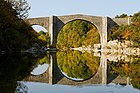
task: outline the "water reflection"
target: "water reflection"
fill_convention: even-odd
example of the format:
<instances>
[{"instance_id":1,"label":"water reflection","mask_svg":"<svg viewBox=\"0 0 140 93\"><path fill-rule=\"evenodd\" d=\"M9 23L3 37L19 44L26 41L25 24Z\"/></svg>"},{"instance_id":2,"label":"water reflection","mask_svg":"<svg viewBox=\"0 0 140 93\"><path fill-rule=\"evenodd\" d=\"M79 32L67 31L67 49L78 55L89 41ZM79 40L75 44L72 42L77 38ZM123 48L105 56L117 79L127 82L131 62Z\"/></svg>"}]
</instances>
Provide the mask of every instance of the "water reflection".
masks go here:
<instances>
[{"instance_id":1,"label":"water reflection","mask_svg":"<svg viewBox=\"0 0 140 93\"><path fill-rule=\"evenodd\" d=\"M41 56L43 57L38 57L37 66L32 70L31 74L34 75L41 75L42 74L48 69L49 65L49 56L47 52L46 55Z\"/></svg>"},{"instance_id":2,"label":"water reflection","mask_svg":"<svg viewBox=\"0 0 140 93\"><path fill-rule=\"evenodd\" d=\"M15 92L16 93L28 93L28 87L23 83L25 82L20 82L22 81L18 82L17 81L17 86Z\"/></svg>"},{"instance_id":3,"label":"water reflection","mask_svg":"<svg viewBox=\"0 0 140 93\"><path fill-rule=\"evenodd\" d=\"M108 61L108 67L110 71L110 73L111 73L115 76L119 76L117 75L124 77L128 77L128 79L129 79L127 83L129 82L129 83L133 85L134 88L140 89L140 67L139 69L140 63L140 58L138 57L134 57L132 58L134 59L129 62L124 61L120 60L119 62L114 62Z\"/></svg>"},{"instance_id":4,"label":"water reflection","mask_svg":"<svg viewBox=\"0 0 140 93\"><path fill-rule=\"evenodd\" d=\"M48 64L39 65L41 64L39 64L36 68L35 67L31 73L33 75L39 75L44 73L48 68Z\"/></svg>"},{"instance_id":5,"label":"water reflection","mask_svg":"<svg viewBox=\"0 0 140 93\"><path fill-rule=\"evenodd\" d=\"M1 82L0 87L0 93L14 93L15 90L17 86L17 81L23 80L26 76L30 75L31 70L33 69L33 65L35 65L36 64L35 59L31 54L21 54L15 53L17 54L8 54L0 55L0 84Z\"/></svg>"},{"instance_id":6,"label":"water reflection","mask_svg":"<svg viewBox=\"0 0 140 93\"><path fill-rule=\"evenodd\" d=\"M14 93L14 91L21 91L27 93L26 91L29 89L26 83L21 82L23 81L30 82L40 82L40 84L44 83L55 84L63 85L82 86L88 86L86 87L96 84L100 85L103 84L109 85L110 84L114 84L114 88L120 86L118 87L124 88L124 86L130 86L130 84L134 88L138 90L140 89L140 67L139 69L140 64L140 60L139 56L129 56L132 58L133 57L133 60L127 61L123 60L119 60L115 62L107 59L108 58L106 54L101 54L101 57L98 57L94 56L94 53L90 53L86 52L83 53L79 51L60 51L56 52L50 53L50 56L46 55L42 55L37 57L35 57L31 54L24 53L20 54L14 54L10 55L6 54L4 55L0 55L0 92L4 93L3 90L6 93ZM40 73L33 73L34 69L39 66L37 65L44 65L44 70ZM34 87L33 84L32 87ZM33 75L30 74L32 73Z\"/></svg>"},{"instance_id":7,"label":"water reflection","mask_svg":"<svg viewBox=\"0 0 140 93\"><path fill-rule=\"evenodd\" d=\"M30 75L31 70L32 72L33 67L36 63L36 59L30 54L20 53L19 54L15 53L17 54L8 55L10 54L0 55L0 81L6 82L13 81L21 80L26 76Z\"/></svg>"},{"instance_id":8,"label":"water reflection","mask_svg":"<svg viewBox=\"0 0 140 93\"><path fill-rule=\"evenodd\" d=\"M100 62L100 61L99 57L95 57L90 53L86 52L84 53L77 51L70 51L64 52L61 51L57 52L57 62L60 69L63 73L64 75L73 80L83 80L88 79L94 75L95 75L98 69Z\"/></svg>"},{"instance_id":9,"label":"water reflection","mask_svg":"<svg viewBox=\"0 0 140 93\"><path fill-rule=\"evenodd\" d=\"M15 82L16 83L4 82L2 83L0 83L0 93L15 93L15 90L17 86L17 83Z\"/></svg>"},{"instance_id":10,"label":"water reflection","mask_svg":"<svg viewBox=\"0 0 140 93\"><path fill-rule=\"evenodd\" d=\"M40 63L38 62L42 62L42 63L39 64L44 64L42 61L41 59L45 57L40 56L36 57L32 54L28 53L14 53L12 54L0 54L0 93L27 93L27 89L25 92L25 85L23 88L23 83L19 82L16 81L21 81L25 78L29 76L30 76L31 71L33 71L33 70L37 65L38 64ZM47 61L46 59L45 63Z\"/></svg>"}]
</instances>

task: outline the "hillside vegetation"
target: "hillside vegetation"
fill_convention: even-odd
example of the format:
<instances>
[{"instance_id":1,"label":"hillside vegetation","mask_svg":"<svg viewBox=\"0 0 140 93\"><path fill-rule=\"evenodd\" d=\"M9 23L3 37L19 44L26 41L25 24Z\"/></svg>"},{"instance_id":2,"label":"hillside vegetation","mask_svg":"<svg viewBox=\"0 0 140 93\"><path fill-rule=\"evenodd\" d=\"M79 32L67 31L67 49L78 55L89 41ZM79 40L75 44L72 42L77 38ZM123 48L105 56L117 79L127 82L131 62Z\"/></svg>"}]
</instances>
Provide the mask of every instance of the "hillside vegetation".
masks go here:
<instances>
[{"instance_id":1,"label":"hillside vegetation","mask_svg":"<svg viewBox=\"0 0 140 93\"><path fill-rule=\"evenodd\" d=\"M139 37L140 33L140 12L136 13L133 15L131 21L132 19L132 23L129 25L122 25L116 26L113 28L112 29L110 33L108 35L108 41L111 40L115 40L116 39L120 41L127 40L133 41L134 43L134 47L139 47L140 45L140 35Z\"/></svg>"}]
</instances>

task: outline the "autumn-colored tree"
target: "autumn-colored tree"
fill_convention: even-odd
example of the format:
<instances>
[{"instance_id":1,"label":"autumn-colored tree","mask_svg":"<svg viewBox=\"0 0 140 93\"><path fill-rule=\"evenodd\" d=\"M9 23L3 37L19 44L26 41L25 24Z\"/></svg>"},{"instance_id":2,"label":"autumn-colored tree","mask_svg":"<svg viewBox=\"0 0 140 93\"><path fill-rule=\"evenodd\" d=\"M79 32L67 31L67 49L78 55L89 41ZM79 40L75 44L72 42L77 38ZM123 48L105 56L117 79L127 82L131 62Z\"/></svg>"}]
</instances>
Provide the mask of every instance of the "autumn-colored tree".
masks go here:
<instances>
[{"instance_id":1,"label":"autumn-colored tree","mask_svg":"<svg viewBox=\"0 0 140 93\"><path fill-rule=\"evenodd\" d=\"M133 41L134 43L134 47L139 47L140 45L140 39L139 35L140 33L140 29L139 24L138 26L140 19L139 21L139 17L140 13L139 12L135 14L134 15L132 18L133 23L129 25L121 25L113 27L108 34L108 41L111 40L115 40L116 39L120 41L127 40Z\"/></svg>"},{"instance_id":2,"label":"autumn-colored tree","mask_svg":"<svg viewBox=\"0 0 140 93\"><path fill-rule=\"evenodd\" d=\"M135 13L132 18L132 20L133 24L140 27L140 12L136 13Z\"/></svg>"},{"instance_id":3,"label":"autumn-colored tree","mask_svg":"<svg viewBox=\"0 0 140 93\"><path fill-rule=\"evenodd\" d=\"M58 35L57 42L57 48L61 49L65 48L63 49L68 48L79 47L83 45L86 46L91 45L93 48L94 44L99 43L100 39L99 41L100 37L96 27L89 22L84 20L75 20L73 21L72 21L68 23L65 25L64 26L61 30Z\"/></svg>"}]
</instances>

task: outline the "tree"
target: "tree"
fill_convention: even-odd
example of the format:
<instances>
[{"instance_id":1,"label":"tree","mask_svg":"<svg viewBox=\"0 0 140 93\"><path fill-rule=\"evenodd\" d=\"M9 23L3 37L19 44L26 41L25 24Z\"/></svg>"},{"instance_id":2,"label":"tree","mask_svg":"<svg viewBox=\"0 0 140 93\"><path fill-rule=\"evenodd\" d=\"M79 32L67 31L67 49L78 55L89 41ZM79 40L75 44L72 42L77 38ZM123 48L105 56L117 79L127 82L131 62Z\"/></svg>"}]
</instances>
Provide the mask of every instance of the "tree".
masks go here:
<instances>
[{"instance_id":1,"label":"tree","mask_svg":"<svg viewBox=\"0 0 140 93\"><path fill-rule=\"evenodd\" d=\"M100 37L96 27L94 25L87 21L81 20L75 20L73 21L72 21L68 23L65 25L64 26L61 30L58 35L57 42L57 48L62 49L72 48L79 47L83 45L87 46L90 45L93 47L95 43L96 44L100 42L99 41Z\"/></svg>"},{"instance_id":2,"label":"tree","mask_svg":"<svg viewBox=\"0 0 140 93\"><path fill-rule=\"evenodd\" d=\"M9 3L3 0L0 0L0 43L1 47L0 45L0 50L5 51L13 52L14 51L19 51L27 49L33 46L34 43L40 41L36 38L38 37L38 33L33 30L29 24L28 24L22 19L17 16L17 10L13 9L11 3Z\"/></svg>"},{"instance_id":3,"label":"tree","mask_svg":"<svg viewBox=\"0 0 140 93\"><path fill-rule=\"evenodd\" d=\"M134 25L139 26L140 26L140 12L136 13L135 13L132 18L132 21Z\"/></svg>"},{"instance_id":4,"label":"tree","mask_svg":"<svg viewBox=\"0 0 140 93\"><path fill-rule=\"evenodd\" d=\"M134 14L132 18L132 21L135 22L140 22L140 12L138 12Z\"/></svg>"},{"instance_id":5,"label":"tree","mask_svg":"<svg viewBox=\"0 0 140 93\"><path fill-rule=\"evenodd\" d=\"M117 15L116 14L115 18L124 18L128 17L128 15L123 13L124 14L119 15L121 16Z\"/></svg>"},{"instance_id":6,"label":"tree","mask_svg":"<svg viewBox=\"0 0 140 93\"><path fill-rule=\"evenodd\" d=\"M11 5L14 10L16 10L16 14L19 18L23 19L27 18L29 14L28 13L28 9L29 11L31 7L29 5L26 0L8 0L8 1Z\"/></svg>"}]
</instances>

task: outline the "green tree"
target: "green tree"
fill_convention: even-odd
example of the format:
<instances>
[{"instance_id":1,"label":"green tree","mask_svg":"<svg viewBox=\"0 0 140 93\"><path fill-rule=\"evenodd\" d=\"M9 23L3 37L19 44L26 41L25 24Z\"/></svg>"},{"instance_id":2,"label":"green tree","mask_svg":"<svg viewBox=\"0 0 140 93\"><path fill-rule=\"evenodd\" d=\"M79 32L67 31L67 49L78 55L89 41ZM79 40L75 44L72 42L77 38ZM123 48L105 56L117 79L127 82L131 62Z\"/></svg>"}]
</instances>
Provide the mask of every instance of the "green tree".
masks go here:
<instances>
[{"instance_id":1,"label":"green tree","mask_svg":"<svg viewBox=\"0 0 140 93\"><path fill-rule=\"evenodd\" d=\"M128 17L128 15L124 13L120 15L116 15L115 18L124 18Z\"/></svg>"},{"instance_id":2,"label":"green tree","mask_svg":"<svg viewBox=\"0 0 140 93\"><path fill-rule=\"evenodd\" d=\"M18 17L22 19L23 19L27 18L29 14L28 15L28 11L29 11L31 7L29 5L26 0L8 0L8 3L10 3L14 11L15 9L16 11L16 13L17 17Z\"/></svg>"},{"instance_id":3,"label":"green tree","mask_svg":"<svg viewBox=\"0 0 140 93\"><path fill-rule=\"evenodd\" d=\"M45 46L48 47L49 47L50 43L50 41L49 32L40 31L39 34L38 39L40 40L40 44Z\"/></svg>"},{"instance_id":4,"label":"green tree","mask_svg":"<svg viewBox=\"0 0 140 93\"><path fill-rule=\"evenodd\" d=\"M9 3L3 0L1 0L0 3L0 32L0 50L12 52L14 51L18 51L25 50L33 46L35 42L36 42L40 41L37 39L38 35L38 33L33 30L26 22L17 16L17 10L13 9L11 3Z\"/></svg>"}]
</instances>

